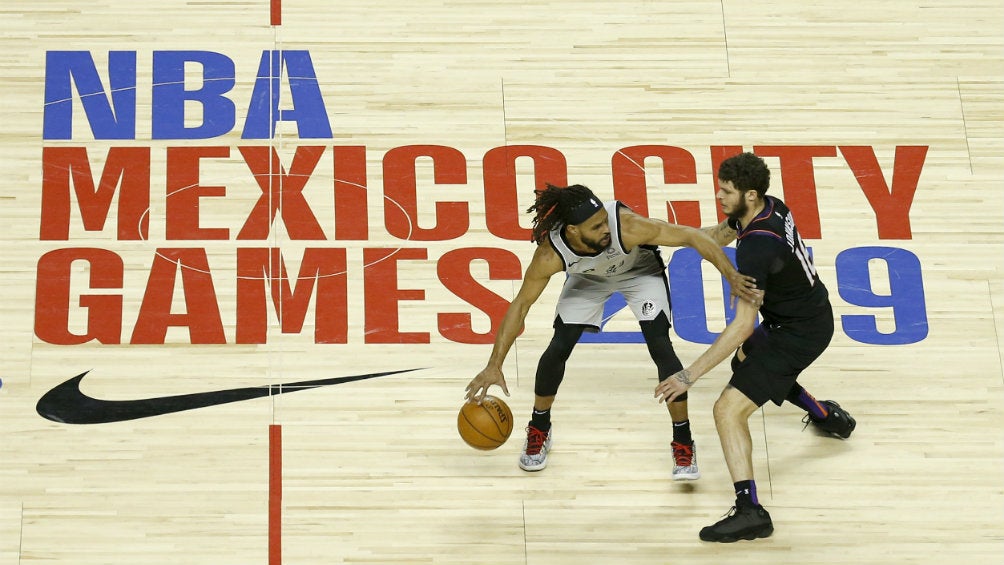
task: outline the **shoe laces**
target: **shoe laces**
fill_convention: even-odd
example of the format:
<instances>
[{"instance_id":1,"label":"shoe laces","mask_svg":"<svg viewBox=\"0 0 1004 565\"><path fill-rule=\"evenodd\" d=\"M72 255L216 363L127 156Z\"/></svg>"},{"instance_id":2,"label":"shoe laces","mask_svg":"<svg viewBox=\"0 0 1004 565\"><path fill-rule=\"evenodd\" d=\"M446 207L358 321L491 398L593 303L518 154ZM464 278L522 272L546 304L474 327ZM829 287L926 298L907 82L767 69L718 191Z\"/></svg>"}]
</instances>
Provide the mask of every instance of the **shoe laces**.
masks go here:
<instances>
[{"instance_id":1,"label":"shoe laces","mask_svg":"<svg viewBox=\"0 0 1004 565\"><path fill-rule=\"evenodd\" d=\"M693 444L686 444L678 442L672 442L673 453L676 465L680 467L688 467L693 464L694 452L694 448Z\"/></svg>"},{"instance_id":2,"label":"shoe laces","mask_svg":"<svg viewBox=\"0 0 1004 565\"><path fill-rule=\"evenodd\" d=\"M527 443L525 451L526 455L536 455L541 452L543 445L547 438L547 432L542 431L533 426L529 426L526 428L527 434Z\"/></svg>"},{"instance_id":3,"label":"shoe laces","mask_svg":"<svg viewBox=\"0 0 1004 565\"><path fill-rule=\"evenodd\" d=\"M804 431L808 426L811 422L811 418L809 414L807 413L802 419L803 424L804 422L803 430L801 431Z\"/></svg>"},{"instance_id":4,"label":"shoe laces","mask_svg":"<svg viewBox=\"0 0 1004 565\"><path fill-rule=\"evenodd\" d=\"M810 423L821 423L826 421L830 419L831 417L836 418L840 417L838 409L832 407L828 407L829 411L826 417L820 418L814 418L810 413L806 413L806 414L802 419L803 424L804 422L803 431L807 428Z\"/></svg>"}]
</instances>

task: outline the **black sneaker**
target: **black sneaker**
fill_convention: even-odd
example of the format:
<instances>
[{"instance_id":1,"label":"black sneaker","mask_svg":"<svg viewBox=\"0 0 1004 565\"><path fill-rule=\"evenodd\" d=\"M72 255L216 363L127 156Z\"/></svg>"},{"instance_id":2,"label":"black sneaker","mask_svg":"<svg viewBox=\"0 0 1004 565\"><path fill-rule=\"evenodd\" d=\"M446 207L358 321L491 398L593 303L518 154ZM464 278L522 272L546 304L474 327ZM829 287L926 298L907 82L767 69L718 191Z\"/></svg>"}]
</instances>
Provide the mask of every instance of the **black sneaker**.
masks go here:
<instances>
[{"instance_id":1,"label":"black sneaker","mask_svg":"<svg viewBox=\"0 0 1004 565\"><path fill-rule=\"evenodd\" d=\"M733 506L725 518L711 526L703 528L698 535L702 541L729 543L742 539L749 540L769 537L773 532L773 526L769 513L760 505L743 507Z\"/></svg>"},{"instance_id":2,"label":"black sneaker","mask_svg":"<svg viewBox=\"0 0 1004 565\"><path fill-rule=\"evenodd\" d=\"M847 439L856 427L856 423L855 419L835 402L831 400L825 400L820 402L828 407L829 413L826 418L820 419L814 417L809 413L803 421L807 423L811 423L823 431L834 435L843 439Z\"/></svg>"}]
</instances>

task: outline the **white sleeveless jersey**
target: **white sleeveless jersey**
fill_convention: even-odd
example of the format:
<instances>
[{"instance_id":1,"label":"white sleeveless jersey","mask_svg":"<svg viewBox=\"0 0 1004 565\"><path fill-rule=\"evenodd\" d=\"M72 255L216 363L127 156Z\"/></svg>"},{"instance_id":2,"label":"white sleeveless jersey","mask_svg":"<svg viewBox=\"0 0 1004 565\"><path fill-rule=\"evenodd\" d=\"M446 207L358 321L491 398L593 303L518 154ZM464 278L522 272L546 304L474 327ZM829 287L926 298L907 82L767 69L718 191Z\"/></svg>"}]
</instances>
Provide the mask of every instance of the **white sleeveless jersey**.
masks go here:
<instances>
[{"instance_id":1,"label":"white sleeveless jersey","mask_svg":"<svg viewBox=\"0 0 1004 565\"><path fill-rule=\"evenodd\" d=\"M564 236L564 225L560 225L550 231L549 240L553 248L563 260L565 272L570 276L580 276L588 279L618 281L639 276L656 274L664 271L665 267L657 246L637 246L629 252L625 251L622 240L619 211L625 205L618 201L609 201L604 204L604 208L607 212L611 238L608 248L594 255L580 254L571 249Z\"/></svg>"}]
</instances>

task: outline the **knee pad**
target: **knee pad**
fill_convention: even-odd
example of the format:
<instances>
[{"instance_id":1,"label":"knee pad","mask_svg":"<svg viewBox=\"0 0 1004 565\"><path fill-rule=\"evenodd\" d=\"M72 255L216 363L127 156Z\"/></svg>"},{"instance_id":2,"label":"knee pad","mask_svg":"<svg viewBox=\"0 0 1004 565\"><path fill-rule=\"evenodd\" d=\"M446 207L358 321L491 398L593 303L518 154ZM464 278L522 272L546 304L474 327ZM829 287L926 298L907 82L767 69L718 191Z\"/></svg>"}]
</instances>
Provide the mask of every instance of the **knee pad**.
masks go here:
<instances>
[{"instance_id":1,"label":"knee pad","mask_svg":"<svg viewBox=\"0 0 1004 565\"><path fill-rule=\"evenodd\" d=\"M539 360L535 378L535 384L534 391L537 396L555 396L563 379L565 368L565 364L582 333L584 328L580 326L570 326L563 323L559 316L554 322L554 333L548 346Z\"/></svg>"},{"instance_id":2,"label":"knee pad","mask_svg":"<svg viewBox=\"0 0 1004 565\"><path fill-rule=\"evenodd\" d=\"M660 382L677 372L683 369L683 365L676 354L668 334L670 323L665 313L661 312L653 321L640 321L640 327L651 357L658 369L658 378Z\"/></svg>"}]
</instances>

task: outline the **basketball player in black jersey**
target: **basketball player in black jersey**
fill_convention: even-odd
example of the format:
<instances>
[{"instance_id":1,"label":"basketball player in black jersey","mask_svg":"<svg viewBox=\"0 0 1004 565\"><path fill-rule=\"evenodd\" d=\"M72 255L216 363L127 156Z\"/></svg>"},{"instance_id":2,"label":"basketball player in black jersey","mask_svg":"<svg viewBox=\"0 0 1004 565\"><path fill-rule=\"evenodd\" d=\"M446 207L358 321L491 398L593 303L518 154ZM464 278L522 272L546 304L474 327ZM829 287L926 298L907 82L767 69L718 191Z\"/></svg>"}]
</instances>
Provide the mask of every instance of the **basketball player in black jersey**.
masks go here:
<instances>
[{"instance_id":1,"label":"basketball player in black jersey","mask_svg":"<svg viewBox=\"0 0 1004 565\"><path fill-rule=\"evenodd\" d=\"M639 216L617 201L602 203L588 188L581 185L562 187L550 185L536 192L535 204L527 211L534 213L532 234L537 247L517 295L509 307L499 329L486 367L467 386L467 399L481 401L493 384L509 395L501 368L507 353L522 329L529 308L539 297L552 276L563 271L567 275L556 309L553 338L539 361L535 379L535 401L519 466L526 471L544 470L552 440L550 410L565 371L565 363L584 330L598 331L605 301L616 291L623 295L637 318L650 354L657 367L659 379L664 379L683 368L669 339L670 309L666 269L659 254L658 245L693 247L727 277L735 295L745 300L760 300L760 294L751 278L741 276L712 238L700 230ZM673 423L674 480L693 480L699 478L687 410L685 394L667 404Z\"/></svg>"},{"instance_id":2,"label":"basketball player in black jersey","mask_svg":"<svg viewBox=\"0 0 1004 565\"><path fill-rule=\"evenodd\" d=\"M768 400L780 405L785 399L807 411L804 421L845 440L855 428L856 421L834 401L817 401L795 379L827 348L834 331L833 313L826 290L798 233L791 212L781 200L764 194L769 186L770 172L763 160L749 152L726 159L719 168L717 198L728 219L707 231L723 246L737 239L736 262L739 272L754 277L764 293L759 311L764 320L756 327L757 309L751 304L740 300L734 318L709 348L690 366L658 384L654 393L660 401L673 401L709 370L734 353L731 379L714 405L714 417L727 465L736 490L736 504L725 519L699 531L703 541L729 542L770 536L774 529L769 514L758 502L751 458L752 446L748 418Z\"/></svg>"}]
</instances>

